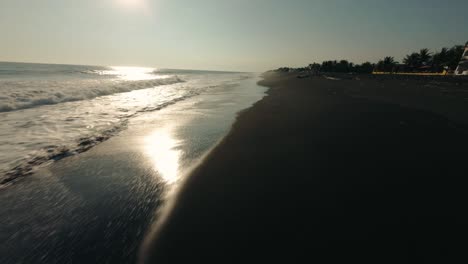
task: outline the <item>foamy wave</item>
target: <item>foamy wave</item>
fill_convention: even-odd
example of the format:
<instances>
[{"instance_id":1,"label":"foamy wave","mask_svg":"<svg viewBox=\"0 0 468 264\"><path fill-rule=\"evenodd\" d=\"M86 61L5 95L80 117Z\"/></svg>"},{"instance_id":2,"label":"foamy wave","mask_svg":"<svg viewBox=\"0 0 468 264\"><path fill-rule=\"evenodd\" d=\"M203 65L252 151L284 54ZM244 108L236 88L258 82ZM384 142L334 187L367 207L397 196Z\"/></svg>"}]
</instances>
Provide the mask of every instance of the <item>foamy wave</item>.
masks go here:
<instances>
[{"instance_id":1,"label":"foamy wave","mask_svg":"<svg viewBox=\"0 0 468 264\"><path fill-rule=\"evenodd\" d=\"M119 93L129 92L133 90L143 89L183 82L178 76L168 76L155 79L134 81L114 80L82 80L78 82L76 80L70 81L6 81L0 82L0 90L4 93L0 97L0 112L12 111L22 109L31 108L43 105L49 105L67 102L92 99L97 97Z\"/></svg>"},{"instance_id":2,"label":"foamy wave","mask_svg":"<svg viewBox=\"0 0 468 264\"><path fill-rule=\"evenodd\" d=\"M138 70L114 67L113 70L119 73L112 78L107 77L113 72L101 72L109 69L101 67L91 72L80 72L81 76L57 75L48 78L35 72L51 69L55 72L62 68L54 66L32 65L34 73L22 78L9 76L0 80L0 115L1 121L0 130L0 189L12 183L17 179L31 174L40 168L57 160L83 152L110 138L126 127L128 121L138 115L160 110L175 103L200 94L222 94L239 85L240 81L250 78L249 74L216 73L195 71L155 71L147 73L150 69ZM73 67L69 70L80 70L87 71L86 67ZM51 105L45 108L35 106ZM136 80L132 78L150 78ZM182 76L183 80L175 76Z\"/></svg>"},{"instance_id":3,"label":"foamy wave","mask_svg":"<svg viewBox=\"0 0 468 264\"><path fill-rule=\"evenodd\" d=\"M67 145L50 145L39 150L33 151L20 160L18 164L7 169L3 168L0 168L0 189L8 185L17 179L23 177L28 176L32 174L43 165L71 156L85 152L97 145L109 139L126 128L130 118L138 114L148 112L157 111L181 101L190 98L199 94L198 92L191 92L185 95L160 104L154 107L146 107L136 112L123 117L119 122L112 127L99 132L93 135L89 135L80 138L74 143Z\"/></svg>"},{"instance_id":4,"label":"foamy wave","mask_svg":"<svg viewBox=\"0 0 468 264\"><path fill-rule=\"evenodd\" d=\"M41 150L31 153L28 157L24 158L22 162L2 175L0 177L0 189L6 185L21 177L30 175L42 165L53 161L57 161L70 156L85 152L98 144L107 140L122 130L127 124L127 119L124 122L110 129L103 131L97 135L80 138L76 144L68 146L63 145L59 146L49 146Z\"/></svg>"}]
</instances>

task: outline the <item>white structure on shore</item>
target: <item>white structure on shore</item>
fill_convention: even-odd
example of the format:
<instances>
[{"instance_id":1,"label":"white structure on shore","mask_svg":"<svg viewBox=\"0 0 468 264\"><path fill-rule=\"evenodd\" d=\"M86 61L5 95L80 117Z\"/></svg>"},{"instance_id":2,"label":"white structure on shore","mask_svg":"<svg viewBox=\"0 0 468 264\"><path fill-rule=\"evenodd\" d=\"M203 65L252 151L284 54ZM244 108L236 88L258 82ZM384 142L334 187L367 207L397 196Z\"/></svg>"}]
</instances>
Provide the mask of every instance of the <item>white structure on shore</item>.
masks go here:
<instances>
[{"instance_id":1,"label":"white structure on shore","mask_svg":"<svg viewBox=\"0 0 468 264\"><path fill-rule=\"evenodd\" d=\"M456 75L468 75L468 43L467 41L463 55L457 68L455 72Z\"/></svg>"}]
</instances>

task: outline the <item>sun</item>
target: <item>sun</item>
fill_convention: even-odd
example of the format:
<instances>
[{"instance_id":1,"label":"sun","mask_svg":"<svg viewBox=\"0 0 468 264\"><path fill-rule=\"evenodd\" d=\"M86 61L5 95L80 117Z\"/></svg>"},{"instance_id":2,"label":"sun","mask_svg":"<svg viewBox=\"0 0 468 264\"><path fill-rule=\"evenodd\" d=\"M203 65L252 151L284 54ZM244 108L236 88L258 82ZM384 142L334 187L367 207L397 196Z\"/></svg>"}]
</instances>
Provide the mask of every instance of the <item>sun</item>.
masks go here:
<instances>
[{"instance_id":1,"label":"sun","mask_svg":"<svg viewBox=\"0 0 468 264\"><path fill-rule=\"evenodd\" d=\"M147 0L116 0L117 4L121 7L127 9L145 9L147 6Z\"/></svg>"}]
</instances>

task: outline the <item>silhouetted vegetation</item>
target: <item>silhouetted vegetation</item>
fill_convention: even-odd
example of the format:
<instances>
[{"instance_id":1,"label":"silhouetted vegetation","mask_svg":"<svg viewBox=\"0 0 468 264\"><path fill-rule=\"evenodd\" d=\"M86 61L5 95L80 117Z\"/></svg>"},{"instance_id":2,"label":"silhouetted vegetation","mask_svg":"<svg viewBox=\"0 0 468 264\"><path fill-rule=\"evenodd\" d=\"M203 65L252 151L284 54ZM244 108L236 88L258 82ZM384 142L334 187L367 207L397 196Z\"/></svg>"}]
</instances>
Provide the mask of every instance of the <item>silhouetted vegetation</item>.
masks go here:
<instances>
[{"instance_id":1,"label":"silhouetted vegetation","mask_svg":"<svg viewBox=\"0 0 468 264\"><path fill-rule=\"evenodd\" d=\"M394 57L388 56L374 64L370 62L365 62L361 64L355 64L346 60L334 60L324 61L321 63L313 63L306 67L296 68L288 68L286 67L280 68L276 71L289 72L293 71L298 72L308 72L316 74L321 73L360 73L364 74L372 73L373 71L386 72L441 72L445 70L450 71L454 71L457 67L464 51L464 46L460 45L456 45L451 48L444 47L439 51L432 53L429 49L425 48L407 55L405 57L402 64L396 61Z\"/></svg>"},{"instance_id":2,"label":"silhouetted vegetation","mask_svg":"<svg viewBox=\"0 0 468 264\"><path fill-rule=\"evenodd\" d=\"M456 45L449 49L445 47L438 51L433 54L427 49L422 49L418 52L414 52L406 56L403 62L407 70L412 72L425 71L440 72L445 69L451 71L455 70L462 56L464 50L464 46L460 45Z\"/></svg>"},{"instance_id":3,"label":"silhouetted vegetation","mask_svg":"<svg viewBox=\"0 0 468 264\"><path fill-rule=\"evenodd\" d=\"M338 61L334 60L335 61L325 61L321 64L315 63L309 65L308 69L314 72L325 72L348 73L370 73L374 70L375 65L369 62L366 62L362 64L355 64L346 60L342 60Z\"/></svg>"},{"instance_id":4,"label":"silhouetted vegetation","mask_svg":"<svg viewBox=\"0 0 468 264\"><path fill-rule=\"evenodd\" d=\"M396 67L398 63L394 60L394 57L385 57L384 59L379 61L376 66L375 69L375 70L385 72L390 72L395 71L395 67Z\"/></svg>"}]
</instances>

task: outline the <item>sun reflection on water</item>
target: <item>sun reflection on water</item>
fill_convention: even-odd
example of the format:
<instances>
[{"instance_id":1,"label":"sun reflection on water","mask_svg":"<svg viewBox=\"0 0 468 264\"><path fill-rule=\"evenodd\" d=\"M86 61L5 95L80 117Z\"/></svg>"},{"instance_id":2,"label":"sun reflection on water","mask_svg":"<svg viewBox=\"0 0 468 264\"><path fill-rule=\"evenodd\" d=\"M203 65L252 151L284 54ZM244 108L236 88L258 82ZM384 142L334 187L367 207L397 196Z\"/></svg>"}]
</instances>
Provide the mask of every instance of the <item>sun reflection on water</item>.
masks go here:
<instances>
[{"instance_id":1,"label":"sun reflection on water","mask_svg":"<svg viewBox=\"0 0 468 264\"><path fill-rule=\"evenodd\" d=\"M145 152L148 156L153 164L154 164L155 170L159 172L162 178L168 183L173 183L178 180L179 168L179 162L181 154L181 150L176 149L178 148L180 142L174 138L170 130L158 130L145 138Z\"/></svg>"},{"instance_id":2,"label":"sun reflection on water","mask_svg":"<svg viewBox=\"0 0 468 264\"><path fill-rule=\"evenodd\" d=\"M113 69L112 70L108 72L113 75L117 75L120 78L124 80L146 80L155 79L158 77L152 73L154 73L155 69L151 68L139 67L127 67L117 66L113 66L109 68Z\"/></svg>"}]
</instances>

